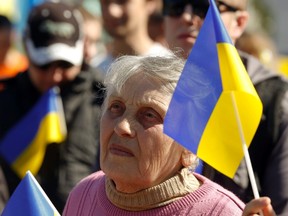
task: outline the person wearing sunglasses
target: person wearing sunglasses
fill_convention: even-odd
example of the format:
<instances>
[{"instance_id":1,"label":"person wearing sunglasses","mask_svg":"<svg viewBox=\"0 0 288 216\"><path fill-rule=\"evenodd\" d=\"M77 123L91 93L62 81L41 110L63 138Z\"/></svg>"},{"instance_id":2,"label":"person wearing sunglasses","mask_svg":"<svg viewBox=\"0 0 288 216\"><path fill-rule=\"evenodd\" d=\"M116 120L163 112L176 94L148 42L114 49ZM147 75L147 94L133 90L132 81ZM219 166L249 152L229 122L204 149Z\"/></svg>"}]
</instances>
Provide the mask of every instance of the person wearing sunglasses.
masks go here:
<instances>
[{"instance_id":1,"label":"person wearing sunglasses","mask_svg":"<svg viewBox=\"0 0 288 216\"><path fill-rule=\"evenodd\" d=\"M287 80L277 73L266 68L257 60L246 53L239 51L240 56L255 87L262 101L264 109L261 121L254 138L249 148L250 157L257 181L260 195L270 197L277 215L287 215L288 209L288 170L286 167L288 163L288 87ZM163 8L165 37L170 49L182 48L183 52L183 57L186 58L189 54L196 40L204 20L209 7L209 0L163 0ZM223 22L230 36L233 43L235 43L245 30L249 19L249 14L247 10L248 0L215 0ZM232 191L245 202L249 201L254 198L245 163L246 162L242 161L233 180L218 172L206 164L204 165L203 174L219 184Z\"/></svg>"},{"instance_id":2,"label":"person wearing sunglasses","mask_svg":"<svg viewBox=\"0 0 288 216\"><path fill-rule=\"evenodd\" d=\"M184 51L182 56L186 57L188 56L194 44L204 20L204 19L209 7L209 0L163 0L163 14L165 18L164 23L165 33L165 37L168 44L170 48L180 47ZM217 6L220 12L226 27L229 32L233 32L231 36L233 41L238 38L242 31L240 28L237 35L234 31L232 21L235 16L240 17L239 21L242 29L248 20L248 13L245 9L247 1L243 0L235 0L229 1L216 1ZM230 1L231 5L227 3L225 3Z\"/></svg>"},{"instance_id":3,"label":"person wearing sunglasses","mask_svg":"<svg viewBox=\"0 0 288 216\"><path fill-rule=\"evenodd\" d=\"M5 136L13 126L17 124L34 106L41 98L46 91L55 86L59 86L67 128L67 135L65 140L59 144L52 143L48 143L46 150L44 159L40 170L36 176L41 186L48 196L59 212L62 212L65 203L69 193L73 186L82 178L90 173L100 165L97 162L99 130L97 118L100 114L101 99L101 95L98 91L101 85L93 79L94 74L89 71L81 71L81 66L83 62L84 41L82 17L79 11L72 6L59 2L58 3L49 1L38 5L32 9L29 15L23 41L24 45L30 63L28 71L20 74L13 78L3 81L4 88L0 93L0 143ZM5 161L1 154L0 160L0 164L3 169L11 195L20 181L19 177Z\"/></svg>"}]
</instances>

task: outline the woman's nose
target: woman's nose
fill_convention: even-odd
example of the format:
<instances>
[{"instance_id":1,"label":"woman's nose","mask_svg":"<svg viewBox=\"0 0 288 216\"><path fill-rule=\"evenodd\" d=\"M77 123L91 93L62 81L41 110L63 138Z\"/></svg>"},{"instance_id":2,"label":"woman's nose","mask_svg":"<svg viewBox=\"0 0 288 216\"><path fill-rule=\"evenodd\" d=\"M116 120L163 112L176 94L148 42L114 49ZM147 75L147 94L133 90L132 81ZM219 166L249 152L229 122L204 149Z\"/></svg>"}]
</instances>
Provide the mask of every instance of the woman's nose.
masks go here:
<instances>
[{"instance_id":1,"label":"woman's nose","mask_svg":"<svg viewBox=\"0 0 288 216\"><path fill-rule=\"evenodd\" d=\"M118 135L118 136L127 137L135 137L136 133L134 127L133 119L132 121L130 118L130 120L126 117L120 117L116 122L116 124L114 130Z\"/></svg>"}]
</instances>

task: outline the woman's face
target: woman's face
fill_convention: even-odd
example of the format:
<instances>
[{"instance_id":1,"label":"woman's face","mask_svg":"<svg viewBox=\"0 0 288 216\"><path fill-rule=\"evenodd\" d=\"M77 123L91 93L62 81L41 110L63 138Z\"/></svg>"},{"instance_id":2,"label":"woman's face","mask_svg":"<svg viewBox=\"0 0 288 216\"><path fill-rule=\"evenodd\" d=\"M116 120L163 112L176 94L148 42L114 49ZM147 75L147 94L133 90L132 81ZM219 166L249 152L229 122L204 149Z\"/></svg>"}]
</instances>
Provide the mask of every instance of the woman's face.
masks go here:
<instances>
[{"instance_id":1,"label":"woman's face","mask_svg":"<svg viewBox=\"0 0 288 216\"><path fill-rule=\"evenodd\" d=\"M171 95L167 95L161 88L160 84L142 77L139 75L133 75L126 83L121 93L113 92L108 96L104 105L103 115L101 121L101 167L108 177L112 179L116 185L117 190L128 193L132 193L158 184L172 176L181 168L181 155L183 151L183 147L174 142L170 137L163 133L163 121L170 101Z\"/></svg>"}]
</instances>

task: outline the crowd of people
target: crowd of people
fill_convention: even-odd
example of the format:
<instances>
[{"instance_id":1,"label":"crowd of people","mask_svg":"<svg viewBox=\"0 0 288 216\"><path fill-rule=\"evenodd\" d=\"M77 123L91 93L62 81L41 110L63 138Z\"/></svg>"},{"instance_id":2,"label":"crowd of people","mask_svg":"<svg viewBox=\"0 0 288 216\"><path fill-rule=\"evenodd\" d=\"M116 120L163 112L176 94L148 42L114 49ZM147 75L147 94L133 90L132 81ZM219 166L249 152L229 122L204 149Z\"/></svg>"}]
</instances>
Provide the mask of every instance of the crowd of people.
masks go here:
<instances>
[{"instance_id":1,"label":"crowd of people","mask_svg":"<svg viewBox=\"0 0 288 216\"><path fill-rule=\"evenodd\" d=\"M288 82L285 77L263 64L261 60L242 49L239 54L263 104L263 112L260 124L249 148L249 152L261 198L254 199L246 164L242 161L233 179L229 178L205 163L201 173L194 172L199 162L197 156L163 133L163 122L172 95L187 58L195 43L210 5L208 0L100 0L101 16L94 14L82 5L71 3L48 1L31 8L23 36L24 53L20 55L22 59L9 62L10 68L5 66L8 51L12 47L11 33L14 25L4 16L0 16L0 144L8 133L33 107L45 92L55 86L59 86L67 128L67 137L62 144L49 143L40 169L36 176L37 180L59 212L65 215L241 215L256 215L261 212L265 216L286 215L288 211L288 171L286 167L288 160ZM232 41L240 49L240 43L249 20L248 0L215 0L219 13ZM21 179L0 154L0 213L21 180ZM152 27L159 32L153 36ZM103 38L108 35L109 41Z\"/></svg>"},{"instance_id":2,"label":"crowd of people","mask_svg":"<svg viewBox=\"0 0 288 216\"><path fill-rule=\"evenodd\" d=\"M67 136L64 142L60 144L49 143L46 148L45 156L41 167L36 177L40 184L60 213L63 210L68 194L78 181L92 172L99 169L98 157L99 139L99 121L101 101L101 82L95 79L92 72L82 66L86 61L86 56L84 56L85 33L83 30L81 13L72 6L61 3L47 2L33 8L29 15L26 28L23 37L23 43L29 62L29 66L28 70L9 79L2 80L3 89L0 93L1 106L0 111L0 139L3 139L10 129L28 113L39 99L43 93L54 86L59 86L67 128ZM11 195L21 180L11 167L2 157L1 166L5 175L9 192Z\"/></svg>"}]
</instances>

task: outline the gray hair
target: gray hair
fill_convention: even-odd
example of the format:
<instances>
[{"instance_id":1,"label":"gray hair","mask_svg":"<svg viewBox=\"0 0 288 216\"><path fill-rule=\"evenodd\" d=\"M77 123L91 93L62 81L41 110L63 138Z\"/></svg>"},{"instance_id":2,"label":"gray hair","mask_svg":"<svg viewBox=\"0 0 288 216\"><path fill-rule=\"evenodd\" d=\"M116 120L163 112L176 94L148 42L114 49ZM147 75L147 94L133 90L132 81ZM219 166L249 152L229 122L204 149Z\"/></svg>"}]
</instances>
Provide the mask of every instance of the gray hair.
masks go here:
<instances>
[{"instance_id":1,"label":"gray hair","mask_svg":"<svg viewBox=\"0 0 288 216\"><path fill-rule=\"evenodd\" d=\"M173 54L166 56L130 56L128 55L122 56L115 60L111 65L104 80L104 84L106 87L106 94L109 96L112 90L120 93L123 86L127 80L131 77L136 74L142 74L144 78L152 79L158 82L166 93L172 95L176 86L181 73L185 64L185 60Z\"/></svg>"}]
</instances>

